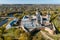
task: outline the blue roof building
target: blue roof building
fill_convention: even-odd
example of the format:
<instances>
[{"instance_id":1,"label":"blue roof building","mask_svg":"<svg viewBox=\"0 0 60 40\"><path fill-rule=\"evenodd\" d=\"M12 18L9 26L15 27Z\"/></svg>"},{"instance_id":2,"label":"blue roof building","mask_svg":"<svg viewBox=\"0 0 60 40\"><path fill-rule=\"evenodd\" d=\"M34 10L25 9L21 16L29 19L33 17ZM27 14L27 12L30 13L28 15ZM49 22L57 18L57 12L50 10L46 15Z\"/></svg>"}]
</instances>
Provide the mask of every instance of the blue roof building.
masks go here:
<instances>
[{"instance_id":1,"label":"blue roof building","mask_svg":"<svg viewBox=\"0 0 60 40\"><path fill-rule=\"evenodd\" d=\"M15 24L16 24L18 20L17 18L13 18L15 19L11 21L6 27L6 29L8 29L12 27L14 23Z\"/></svg>"}]
</instances>

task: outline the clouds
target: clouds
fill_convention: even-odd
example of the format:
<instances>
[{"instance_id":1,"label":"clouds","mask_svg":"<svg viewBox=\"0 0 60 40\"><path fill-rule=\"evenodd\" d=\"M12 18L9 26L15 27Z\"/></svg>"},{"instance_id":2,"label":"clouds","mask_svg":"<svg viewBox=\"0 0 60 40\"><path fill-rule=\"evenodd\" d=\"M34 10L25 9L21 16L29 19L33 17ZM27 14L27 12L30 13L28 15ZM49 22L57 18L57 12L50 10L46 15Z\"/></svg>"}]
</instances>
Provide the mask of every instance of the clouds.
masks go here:
<instances>
[{"instance_id":1,"label":"clouds","mask_svg":"<svg viewBox=\"0 0 60 40\"><path fill-rule=\"evenodd\" d=\"M60 0L0 0L0 4L60 4Z\"/></svg>"}]
</instances>

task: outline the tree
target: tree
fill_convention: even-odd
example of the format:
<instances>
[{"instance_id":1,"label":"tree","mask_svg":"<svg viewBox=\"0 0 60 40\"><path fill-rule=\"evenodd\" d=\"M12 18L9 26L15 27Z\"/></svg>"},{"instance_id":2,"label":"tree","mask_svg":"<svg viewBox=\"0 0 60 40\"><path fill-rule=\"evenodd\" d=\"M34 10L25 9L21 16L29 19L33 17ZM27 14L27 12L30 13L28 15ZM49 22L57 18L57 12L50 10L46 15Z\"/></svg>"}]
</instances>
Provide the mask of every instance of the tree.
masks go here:
<instances>
[{"instance_id":1,"label":"tree","mask_svg":"<svg viewBox=\"0 0 60 40\"><path fill-rule=\"evenodd\" d=\"M41 33L39 32L33 36L32 40L45 40Z\"/></svg>"}]
</instances>

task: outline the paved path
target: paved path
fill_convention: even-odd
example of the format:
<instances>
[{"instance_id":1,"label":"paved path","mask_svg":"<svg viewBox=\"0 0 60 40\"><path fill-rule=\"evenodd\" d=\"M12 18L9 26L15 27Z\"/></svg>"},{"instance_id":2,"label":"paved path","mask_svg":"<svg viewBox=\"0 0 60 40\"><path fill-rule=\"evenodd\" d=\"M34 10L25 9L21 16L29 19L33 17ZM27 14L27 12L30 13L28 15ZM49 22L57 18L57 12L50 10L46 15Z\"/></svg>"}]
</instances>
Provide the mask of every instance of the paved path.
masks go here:
<instances>
[{"instance_id":1,"label":"paved path","mask_svg":"<svg viewBox=\"0 0 60 40\"><path fill-rule=\"evenodd\" d=\"M41 33L45 38L51 40L55 40L53 39L46 34L45 32L41 31L40 30Z\"/></svg>"}]
</instances>

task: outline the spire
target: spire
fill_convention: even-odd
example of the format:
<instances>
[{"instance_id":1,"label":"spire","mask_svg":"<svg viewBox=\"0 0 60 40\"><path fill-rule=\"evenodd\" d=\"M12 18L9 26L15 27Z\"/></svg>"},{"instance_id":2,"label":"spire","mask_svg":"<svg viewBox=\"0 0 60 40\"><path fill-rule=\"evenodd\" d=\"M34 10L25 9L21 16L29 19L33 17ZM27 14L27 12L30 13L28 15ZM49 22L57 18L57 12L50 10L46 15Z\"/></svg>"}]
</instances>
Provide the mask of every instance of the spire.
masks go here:
<instances>
[{"instance_id":1,"label":"spire","mask_svg":"<svg viewBox=\"0 0 60 40\"><path fill-rule=\"evenodd\" d=\"M36 19L38 24L40 25L40 22L42 25L42 18L41 14L43 13L40 13L38 8L36 8L36 15L37 19Z\"/></svg>"},{"instance_id":2,"label":"spire","mask_svg":"<svg viewBox=\"0 0 60 40\"><path fill-rule=\"evenodd\" d=\"M36 8L36 14L38 14L38 8Z\"/></svg>"},{"instance_id":3,"label":"spire","mask_svg":"<svg viewBox=\"0 0 60 40\"><path fill-rule=\"evenodd\" d=\"M51 13L47 12L48 18L49 21L50 19L50 14Z\"/></svg>"}]
</instances>

